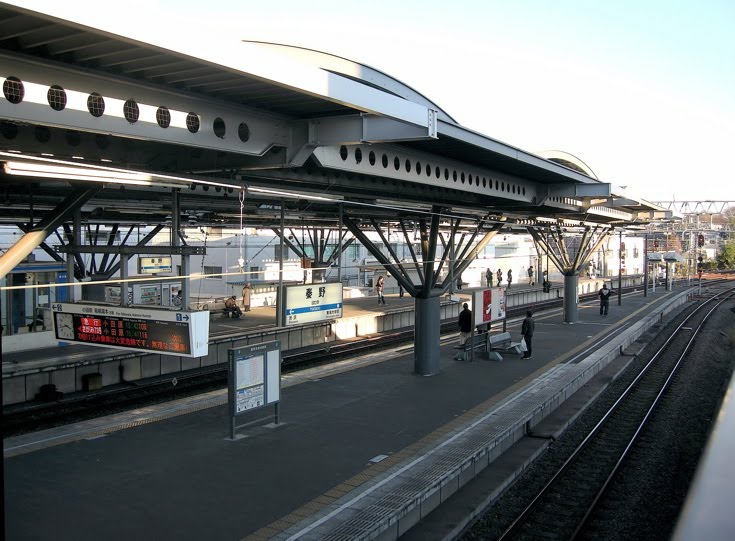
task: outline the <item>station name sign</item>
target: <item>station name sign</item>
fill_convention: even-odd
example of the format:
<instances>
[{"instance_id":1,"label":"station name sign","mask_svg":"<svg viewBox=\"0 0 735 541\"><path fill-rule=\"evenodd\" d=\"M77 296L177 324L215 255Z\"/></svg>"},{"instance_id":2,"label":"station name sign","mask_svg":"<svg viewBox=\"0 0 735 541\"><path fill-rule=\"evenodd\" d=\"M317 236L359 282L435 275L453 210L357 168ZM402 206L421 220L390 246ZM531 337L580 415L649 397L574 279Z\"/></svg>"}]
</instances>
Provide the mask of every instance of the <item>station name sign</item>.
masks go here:
<instances>
[{"instance_id":1,"label":"station name sign","mask_svg":"<svg viewBox=\"0 0 735 541\"><path fill-rule=\"evenodd\" d=\"M95 346L190 357L200 357L208 354L209 328L209 312L192 312L93 305L70 303L57 303L52 305L55 337L60 341L79 343Z\"/></svg>"},{"instance_id":2,"label":"station name sign","mask_svg":"<svg viewBox=\"0 0 735 541\"><path fill-rule=\"evenodd\" d=\"M285 311L283 320L287 326L292 325L302 324L341 318L343 309L343 289L341 283L319 283L313 284L288 286L284 287L284 301L282 305Z\"/></svg>"},{"instance_id":3,"label":"station name sign","mask_svg":"<svg viewBox=\"0 0 735 541\"><path fill-rule=\"evenodd\" d=\"M140 274L147 274L168 273L172 272L172 256L144 257L142 256L138 258L139 270L138 268Z\"/></svg>"}]
</instances>

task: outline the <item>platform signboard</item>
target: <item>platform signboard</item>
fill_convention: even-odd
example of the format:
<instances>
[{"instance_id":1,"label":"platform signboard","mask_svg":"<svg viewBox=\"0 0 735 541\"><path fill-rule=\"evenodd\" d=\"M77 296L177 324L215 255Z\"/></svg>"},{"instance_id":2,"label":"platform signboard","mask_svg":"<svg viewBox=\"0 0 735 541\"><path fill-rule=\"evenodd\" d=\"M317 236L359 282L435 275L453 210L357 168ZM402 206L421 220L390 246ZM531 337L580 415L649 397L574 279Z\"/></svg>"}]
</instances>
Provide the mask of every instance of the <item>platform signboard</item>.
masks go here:
<instances>
[{"instance_id":1,"label":"platform signboard","mask_svg":"<svg viewBox=\"0 0 735 541\"><path fill-rule=\"evenodd\" d=\"M342 317L343 303L343 291L341 283L315 283L317 284L296 285L284 287L283 299L281 303L284 311L284 321L286 326L336 319Z\"/></svg>"},{"instance_id":2,"label":"platform signboard","mask_svg":"<svg viewBox=\"0 0 735 541\"><path fill-rule=\"evenodd\" d=\"M473 317L475 326L485 325L505 318L505 288L501 287L496 287L492 288L473 291L473 308L474 306Z\"/></svg>"},{"instance_id":3,"label":"platform signboard","mask_svg":"<svg viewBox=\"0 0 735 541\"><path fill-rule=\"evenodd\" d=\"M276 423L278 423L278 403L280 399L281 354L280 349L280 340L228 349L228 399L230 419L230 437L234 440L235 420L236 416L267 405L275 404L276 410Z\"/></svg>"},{"instance_id":4,"label":"platform signboard","mask_svg":"<svg viewBox=\"0 0 735 541\"><path fill-rule=\"evenodd\" d=\"M57 303L52 305L55 337L60 341L79 343L95 346L190 357L200 357L208 354L209 330L209 311L194 312L174 311L149 308L131 308L112 306L69 303Z\"/></svg>"},{"instance_id":5,"label":"platform signboard","mask_svg":"<svg viewBox=\"0 0 735 541\"><path fill-rule=\"evenodd\" d=\"M139 274L147 274L168 273L172 272L172 256L145 257L141 256L138 258L139 270Z\"/></svg>"}]
</instances>

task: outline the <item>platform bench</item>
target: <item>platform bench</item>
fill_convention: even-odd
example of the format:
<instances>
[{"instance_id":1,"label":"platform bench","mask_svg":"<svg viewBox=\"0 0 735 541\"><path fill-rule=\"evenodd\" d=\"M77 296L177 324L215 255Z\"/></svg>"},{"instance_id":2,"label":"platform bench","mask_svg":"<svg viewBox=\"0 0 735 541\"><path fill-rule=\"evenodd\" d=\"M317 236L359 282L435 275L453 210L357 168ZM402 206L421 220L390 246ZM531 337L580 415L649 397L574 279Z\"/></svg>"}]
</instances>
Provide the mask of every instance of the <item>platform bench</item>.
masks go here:
<instances>
[{"instance_id":1,"label":"platform bench","mask_svg":"<svg viewBox=\"0 0 735 541\"><path fill-rule=\"evenodd\" d=\"M523 354L520 350L520 342L512 342L512 338L510 332L505 332L487 336L487 352L496 352L498 351L514 353L519 355Z\"/></svg>"},{"instance_id":2,"label":"platform bench","mask_svg":"<svg viewBox=\"0 0 735 541\"><path fill-rule=\"evenodd\" d=\"M472 349L481 349L485 352L487 346L485 334L474 334L472 337L467 339L463 345L454 346L454 349L459 350L453 359L457 360L470 361L470 353Z\"/></svg>"}]
</instances>

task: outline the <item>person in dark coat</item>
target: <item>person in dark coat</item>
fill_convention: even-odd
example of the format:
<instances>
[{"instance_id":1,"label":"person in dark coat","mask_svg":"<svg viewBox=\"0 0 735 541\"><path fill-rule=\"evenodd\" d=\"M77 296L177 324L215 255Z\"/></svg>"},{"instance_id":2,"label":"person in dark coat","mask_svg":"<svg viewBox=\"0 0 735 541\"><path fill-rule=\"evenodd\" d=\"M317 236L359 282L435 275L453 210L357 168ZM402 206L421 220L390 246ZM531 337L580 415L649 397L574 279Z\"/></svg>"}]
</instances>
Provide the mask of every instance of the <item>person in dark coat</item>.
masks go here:
<instances>
[{"instance_id":1,"label":"person in dark coat","mask_svg":"<svg viewBox=\"0 0 735 541\"><path fill-rule=\"evenodd\" d=\"M472 334L473 326L472 311L468 307L468 303L463 303L463 309L460 313L458 319L458 324L460 332L459 337L459 345L461 346L465 344L466 340L471 338Z\"/></svg>"},{"instance_id":2,"label":"person in dark coat","mask_svg":"<svg viewBox=\"0 0 735 541\"><path fill-rule=\"evenodd\" d=\"M508 286L506 287L510 288L511 285L513 280L512 270L510 268L507 273L507 278Z\"/></svg>"},{"instance_id":3,"label":"person in dark coat","mask_svg":"<svg viewBox=\"0 0 735 541\"><path fill-rule=\"evenodd\" d=\"M493 287L493 273L490 268L487 268L486 273L486 281L487 287Z\"/></svg>"},{"instance_id":4,"label":"person in dark coat","mask_svg":"<svg viewBox=\"0 0 735 541\"><path fill-rule=\"evenodd\" d=\"M535 323L532 317L533 315L532 311L526 311L526 317L522 323L521 333L524 340L526 344L527 350L522 357L524 359L530 359L532 355L532 339L534 332L535 327Z\"/></svg>"},{"instance_id":5,"label":"person in dark coat","mask_svg":"<svg viewBox=\"0 0 735 541\"><path fill-rule=\"evenodd\" d=\"M602 289L600 289L598 294L600 301L600 316L608 316L609 302L610 296L612 292L609 288L608 290L606 283L605 285L604 283Z\"/></svg>"}]
</instances>

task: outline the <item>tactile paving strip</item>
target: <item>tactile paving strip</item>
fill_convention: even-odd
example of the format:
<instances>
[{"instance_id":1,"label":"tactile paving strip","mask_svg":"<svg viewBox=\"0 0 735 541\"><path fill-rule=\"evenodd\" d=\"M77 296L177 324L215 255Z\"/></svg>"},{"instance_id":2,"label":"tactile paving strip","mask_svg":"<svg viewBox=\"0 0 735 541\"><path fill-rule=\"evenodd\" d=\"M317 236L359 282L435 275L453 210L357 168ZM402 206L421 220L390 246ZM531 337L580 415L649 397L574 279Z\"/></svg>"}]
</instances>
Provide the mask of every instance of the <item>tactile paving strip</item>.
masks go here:
<instances>
[{"instance_id":1,"label":"tactile paving strip","mask_svg":"<svg viewBox=\"0 0 735 541\"><path fill-rule=\"evenodd\" d=\"M472 467L474 462L500 444L503 438L525 422L542 407L550 409L549 404L568 387L578 381L582 373L589 369L588 362L579 364L561 365L551 371L511 397L503 404L487 412L467 427L456 430L432 450L428 451L418 459L414 457L386 471L382 480L368 488L362 487L346 495L336 502L337 509L315 521L303 522L283 533L289 538L338 540L351 539L371 539L386 529L447 483L452 483L463 469Z\"/></svg>"}]
</instances>

